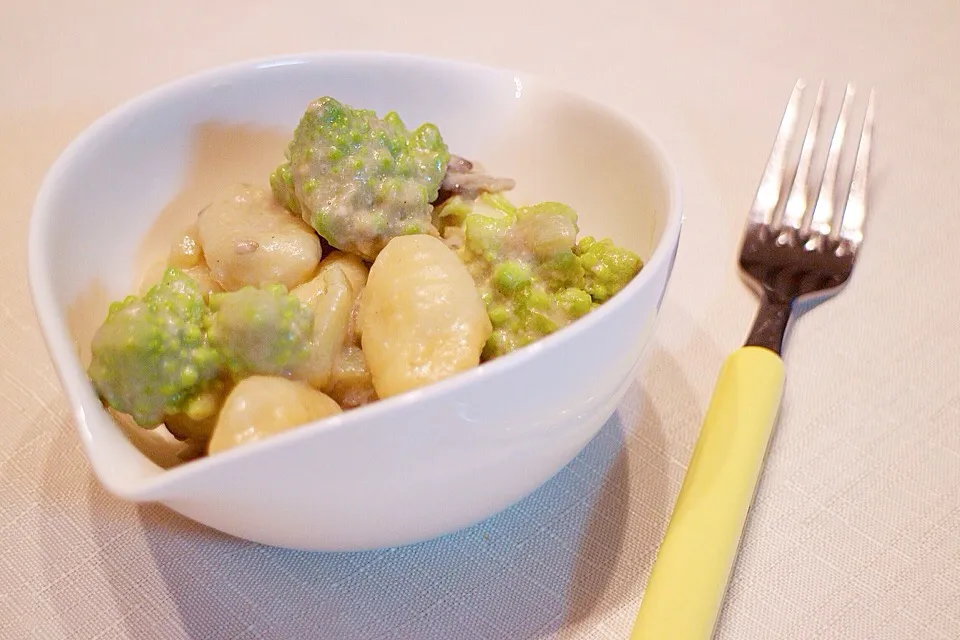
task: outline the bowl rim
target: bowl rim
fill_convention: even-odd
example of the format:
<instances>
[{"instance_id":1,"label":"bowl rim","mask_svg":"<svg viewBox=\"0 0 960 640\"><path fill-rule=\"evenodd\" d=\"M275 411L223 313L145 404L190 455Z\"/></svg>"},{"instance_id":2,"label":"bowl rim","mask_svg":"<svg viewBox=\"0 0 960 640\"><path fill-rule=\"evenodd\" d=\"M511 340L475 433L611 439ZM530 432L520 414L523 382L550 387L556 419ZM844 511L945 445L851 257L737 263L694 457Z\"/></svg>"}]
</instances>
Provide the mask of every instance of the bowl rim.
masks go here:
<instances>
[{"instance_id":1,"label":"bowl rim","mask_svg":"<svg viewBox=\"0 0 960 640\"><path fill-rule=\"evenodd\" d=\"M28 234L28 279L34 309L55 370L61 382L72 417L86 455L101 483L118 497L139 501L154 499L163 489L188 477L256 455L271 448L294 446L300 439L312 437L323 431L353 427L370 417L405 406L453 393L455 389L518 367L546 351L553 351L616 312L645 287L648 281L665 266L669 285L670 266L663 263L674 261L682 225L682 192L679 172L658 138L643 124L627 112L567 88L561 84L529 72L451 58L399 52L359 50L333 50L282 54L241 60L191 73L161 84L118 104L89 124L65 146L45 173L32 208ZM254 73L268 67L346 63L358 66L392 63L430 66L489 75L512 76L527 85L570 99L626 127L647 147L655 159L669 199L660 236L639 274L621 291L597 309L564 328L508 355L426 386L333 416L312 422L256 443L250 447L240 447L165 469L132 483L119 481L95 462L93 436L87 425L84 394L97 398L77 355L62 309L54 297L48 265L50 258L45 248L53 220L50 203L58 188L61 176L72 168L76 157L117 123L148 106L184 92L193 92L214 79L240 73Z\"/></svg>"}]
</instances>

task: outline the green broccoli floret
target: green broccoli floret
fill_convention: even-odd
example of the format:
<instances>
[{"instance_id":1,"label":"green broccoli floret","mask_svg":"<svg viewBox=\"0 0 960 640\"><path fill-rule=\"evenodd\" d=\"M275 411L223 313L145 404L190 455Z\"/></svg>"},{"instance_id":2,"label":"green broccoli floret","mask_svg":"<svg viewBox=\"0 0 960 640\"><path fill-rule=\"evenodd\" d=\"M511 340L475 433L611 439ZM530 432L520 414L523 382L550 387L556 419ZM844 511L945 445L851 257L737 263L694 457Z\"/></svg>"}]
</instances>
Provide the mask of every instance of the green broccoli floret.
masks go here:
<instances>
[{"instance_id":1,"label":"green broccoli floret","mask_svg":"<svg viewBox=\"0 0 960 640\"><path fill-rule=\"evenodd\" d=\"M130 416L142 427L153 427L162 422L164 416L182 411L193 397L218 376L220 365L218 354L209 344L203 329L209 311L197 282L178 269L168 269L160 283L149 289L143 297L132 296L111 305L106 319L92 339L92 360L87 372L97 391L109 406Z\"/></svg>"},{"instance_id":2,"label":"green broccoli floret","mask_svg":"<svg viewBox=\"0 0 960 640\"><path fill-rule=\"evenodd\" d=\"M564 204L548 202L528 207L515 208L502 194L483 194L473 201L456 195L439 207L436 213L439 226L449 238L452 228L462 235L462 246L458 252L477 284L494 328L484 350L483 359L492 359L535 341L568 324L589 310L590 297L583 289L584 271L572 249L576 240L577 229L575 212Z\"/></svg>"},{"instance_id":3,"label":"green broccoli floret","mask_svg":"<svg viewBox=\"0 0 960 640\"><path fill-rule=\"evenodd\" d=\"M579 257L585 271L585 289L597 303L602 303L622 289L641 270L643 263L639 256L628 250L618 247L609 239L598 240L588 236L581 239L573 250Z\"/></svg>"},{"instance_id":4,"label":"green broccoli floret","mask_svg":"<svg viewBox=\"0 0 960 640\"><path fill-rule=\"evenodd\" d=\"M298 216L302 215L301 207L296 195L291 167L289 162L280 166L270 175L269 182L273 193L279 203L289 211Z\"/></svg>"},{"instance_id":5,"label":"green broccoli floret","mask_svg":"<svg viewBox=\"0 0 960 640\"><path fill-rule=\"evenodd\" d=\"M474 201L456 195L436 209L437 226L450 243L459 240L458 254L467 266L479 289L494 328L483 353L484 359L492 359L538 340L583 316L624 286L640 269L640 259L630 252L616 247L608 240L598 241L588 237L577 243L577 213L565 204L550 201L517 209L501 194L482 194Z\"/></svg>"},{"instance_id":6,"label":"green broccoli floret","mask_svg":"<svg viewBox=\"0 0 960 640\"><path fill-rule=\"evenodd\" d=\"M302 117L286 152L287 161L271 174L270 183L277 199L292 212L298 214L334 247L372 261L391 238L400 235L437 232L431 223L432 203L437 197L449 158L449 152L437 128L425 123L410 133L394 111L379 119L373 110L355 109L325 96L311 103Z\"/></svg>"},{"instance_id":7,"label":"green broccoli floret","mask_svg":"<svg viewBox=\"0 0 960 640\"><path fill-rule=\"evenodd\" d=\"M250 375L286 375L308 356L313 323L313 312L295 296L288 293L283 285L275 284L262 289L248 287L232 292L213 294L210 298L210 307L213 312L209 319L208 332L210 343L222 356L226 366L236 379Z\"/></svg>"}]
</instances>

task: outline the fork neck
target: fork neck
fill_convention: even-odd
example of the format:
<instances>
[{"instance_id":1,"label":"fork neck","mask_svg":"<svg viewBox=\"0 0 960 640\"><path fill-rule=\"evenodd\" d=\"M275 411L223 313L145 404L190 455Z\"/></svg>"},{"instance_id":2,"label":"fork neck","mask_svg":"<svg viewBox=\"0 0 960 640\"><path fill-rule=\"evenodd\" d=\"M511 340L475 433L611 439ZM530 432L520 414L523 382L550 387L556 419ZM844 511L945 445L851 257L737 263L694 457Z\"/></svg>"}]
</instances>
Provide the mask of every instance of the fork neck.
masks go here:
<instances>
[{"instance_id":1,"label":"fork neck","mask_svg":"<svg viewBox=\"0 0 960 640\"><path fill-rule=\"evenodd\" d=\"M785 335L790 318L792 307L791 301L773 292L768 291L763 295L760 307L754 323L745 343L745 346L754 346L763 347L781 355Z\"/></svg>"}]
</instances>

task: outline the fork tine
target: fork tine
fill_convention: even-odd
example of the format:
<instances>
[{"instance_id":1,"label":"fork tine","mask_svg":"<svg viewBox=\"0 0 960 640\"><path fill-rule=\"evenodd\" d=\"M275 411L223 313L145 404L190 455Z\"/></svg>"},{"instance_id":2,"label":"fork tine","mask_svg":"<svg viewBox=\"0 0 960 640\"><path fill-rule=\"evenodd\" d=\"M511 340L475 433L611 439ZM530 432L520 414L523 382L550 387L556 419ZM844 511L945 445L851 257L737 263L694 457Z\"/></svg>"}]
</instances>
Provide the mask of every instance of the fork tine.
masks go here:
<instances>
[{"instance_id":1,"label":"fork tine","mask_svg":"<svg viewBox=\"0 0 960 640\"><path fill-rule=\"evenodd\" d=\"M856 249L863 239L863 229L866 212L866 192L872 143L874 116L874 109L875 91L871 90L868 102L851 181L850 189L843 213L839 237L850 245L852 249Z\"/></svg>"},{"instance_id":2,"label":"fork tine","mask_svg":"<svg viewBox=\"0 0 960 640\"><path fill-rule=\"evenodd\" d=\"M847 87L829 149L819 193L810 224L810 231L821 236L829 236L833 225L835 214L834 200L836 180L838 175L841 152L845 136L849 110L856 91L851 83Z\"/></svg>"},{"instance_id":3,"label":"fork tine","mask_svg":"<svg viewBox=\"0 0 960 640\"><path fill-rule=\"evenodd\" d=\"M748 219L750 223L767 224L772 223L777 206L779 202L785 173L785 153L795 133L800 100L805 86L803 80L798 80L792 92L783 116L779 130L766 166L754 201L751 207Z\"/></svg>"},{"instance_id":4,"label":"fork tine","mask_svg":"<svg viewBox=\"0 0 960 640\"><path fill-rule=\"evenodd\" d=\"M812 153L818 134L824 89L824 84L821 80L818 90L811 118L803 142L796 172L781 222L780 226L799 230L809 206L810 185L808 179L813 157Z\"/></svg>"}]
</instances>

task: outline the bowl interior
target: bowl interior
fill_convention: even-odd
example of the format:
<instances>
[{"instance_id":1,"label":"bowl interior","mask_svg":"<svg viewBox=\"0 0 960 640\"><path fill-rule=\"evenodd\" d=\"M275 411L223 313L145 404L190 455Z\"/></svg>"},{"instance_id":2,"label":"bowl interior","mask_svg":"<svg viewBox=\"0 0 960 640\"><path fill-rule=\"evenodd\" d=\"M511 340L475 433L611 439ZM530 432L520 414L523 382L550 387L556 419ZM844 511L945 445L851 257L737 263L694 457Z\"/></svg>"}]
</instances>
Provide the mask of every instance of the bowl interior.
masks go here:
<instances>
[{"instance_id":1,"label":"bowl interior","mask_svg":"<svg viewBox=\"0 0 960 640\"><path fill-rule=\"evenodd\" d=\"M121 441L111 421L86 419L103 412L84 376L91 336L105 315L108 303L135 290L147 266L164 257L174 236L222 188L241 180L266 186L269 173L282 161L284 149L308 101L325 94L382 113L395 109L410 129L424 121L435 122L452 151L478 162L491 173L517 179L513 198L520 203L547 200L565 201L579 212L581 233L611 237L649 259L676 206L673 177L655 146L630 122L611 111L525 75L458 63L378 54L343 54L310 56L247 63L203 73L153 91L99 120L68 148L49 173L37 201L31 237L31 274L38 311L56 364L72 402L88 449L97 438L135 454L137 449ZM129 474L158 470L156 456L134 455L124 463ZM141 454L148 443L136 442Z\"/></svg>"}]
</instances>

